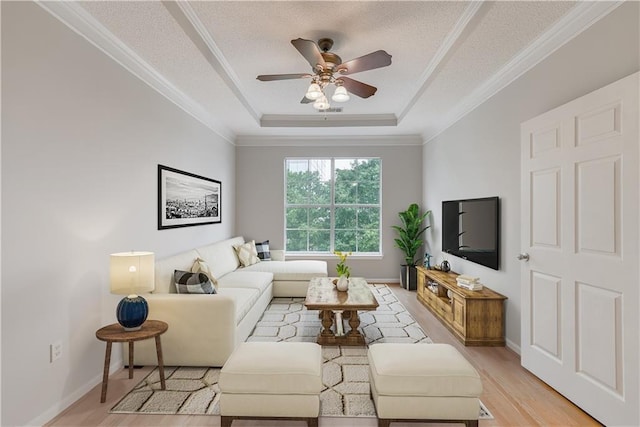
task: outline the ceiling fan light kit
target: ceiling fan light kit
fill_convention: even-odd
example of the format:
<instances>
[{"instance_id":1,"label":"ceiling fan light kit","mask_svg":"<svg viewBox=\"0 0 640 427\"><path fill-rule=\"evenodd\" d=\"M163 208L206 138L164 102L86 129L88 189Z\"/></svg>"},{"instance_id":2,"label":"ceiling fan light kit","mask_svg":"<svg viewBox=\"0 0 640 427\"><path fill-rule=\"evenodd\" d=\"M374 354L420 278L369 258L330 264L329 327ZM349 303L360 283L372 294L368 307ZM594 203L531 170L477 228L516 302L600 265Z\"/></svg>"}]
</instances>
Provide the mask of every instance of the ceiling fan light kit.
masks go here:
<instances>
[{"instance_id":1,"label":"ceiling fan light kit","mask_svg":"<svg viewBox=\"0 0 640 427\"><path fill-rule=\"evenodd\" d=\"M261 81L268 81L304 78L313 78L301 102L305 104L313 101L313 107L319 110L329 110L330 104L325 93L326 87L333 84L336 88L331 99L336 102L345 102L350 99L349 92L362 98L367 98L375 94L377 88L353 79L342 76L387 66L391 64L391 56L383 50L379 50L343 63L338 55L329 51L333 45L333 40L328 38L319 39L318 44L310 40L300 38L290 41L293 45L305 58L311 66L313 74L300 73L293 74L260 75L256 78Z\"/></svg>"},{"instance_id":2,"label":"ceiling fan light kit","mask_svg":"<svg viewBox=\"0 0 640 427\"><path fill-rule=\"evenodd\" d=\"M310 100L314 100L314 101L322 97L323 95L322 89L320 87L317 83L313 82L312 82L308 89L306 94L305 97Z\"/></svg>"},{"instance_id":3,"label":"ceiling fan light kit","mask_svg":"<svg viewBox=\"0 0 640 427\"><path fill-rule=\"evenodd\" d=\"M331 107L326 96L322 95L321 97L316 100L313 104L313 107L319 110L325 110Z\"/></svg>"},{"instance_id":4,"label":"ceiling fan light kit","mask_svg":"<svg viewBox=\"0 0 640 427\"><path fill-rule=\"evenodd\" d=\"M350 97L347 91L344 87L345 86L337 86L335 91L332 97L332 100L336 102L344 102L349 101Z\"/></svg>"}]
</instances>

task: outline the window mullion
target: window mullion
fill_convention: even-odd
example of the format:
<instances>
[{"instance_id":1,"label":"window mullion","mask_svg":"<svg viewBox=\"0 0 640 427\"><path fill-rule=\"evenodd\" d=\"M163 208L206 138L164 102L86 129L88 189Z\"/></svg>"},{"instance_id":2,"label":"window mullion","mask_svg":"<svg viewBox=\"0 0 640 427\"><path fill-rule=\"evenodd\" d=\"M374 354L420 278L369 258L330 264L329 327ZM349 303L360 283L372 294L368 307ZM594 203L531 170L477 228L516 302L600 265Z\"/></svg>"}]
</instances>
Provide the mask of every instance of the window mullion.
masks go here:
<instances>
[{"instance_id":1,"label":"window mullion","mask_svg":"<svg viewBox=\"0 0 640 427\"><path fill-rule=\"evenodd\" d=\"M335 182L336 184L335 175L335 160L333 157L331 160L331 184L330 213L330 252L334 253L335 249L335 195Z\"/></svg>"},{"instance_id":2,"label":"window mullion","mask_svg":"<svg viewBox=\"0 0 640 427\"><path fill-rule=\"evenodd\" d=\"M310 222L311 220L310 213L309 198L307 198L307 205L306 209L307 217L306 238L306 251L309 252L310 250L310 234L311 226Z\"/></svg>"}]
</instances>

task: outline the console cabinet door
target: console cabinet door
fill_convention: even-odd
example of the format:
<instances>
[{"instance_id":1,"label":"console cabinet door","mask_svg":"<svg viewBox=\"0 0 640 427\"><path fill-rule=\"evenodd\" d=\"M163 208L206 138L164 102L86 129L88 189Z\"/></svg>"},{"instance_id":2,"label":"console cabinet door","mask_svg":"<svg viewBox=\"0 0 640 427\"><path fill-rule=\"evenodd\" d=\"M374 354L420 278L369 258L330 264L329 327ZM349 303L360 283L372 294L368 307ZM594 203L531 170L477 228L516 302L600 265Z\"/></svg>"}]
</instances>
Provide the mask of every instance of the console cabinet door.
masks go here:
<instances>
[{"instance_id":1,"label":"console cabinet door","mask_svg":"<svg viewBox=\"0 0 640 427\"><path fill-rule=\"evenodd\" d=\"M464 335L465 333L465 300L454 294L452 300L453 323L453 327L457 330Z\"/></svg>"}]
</instances>

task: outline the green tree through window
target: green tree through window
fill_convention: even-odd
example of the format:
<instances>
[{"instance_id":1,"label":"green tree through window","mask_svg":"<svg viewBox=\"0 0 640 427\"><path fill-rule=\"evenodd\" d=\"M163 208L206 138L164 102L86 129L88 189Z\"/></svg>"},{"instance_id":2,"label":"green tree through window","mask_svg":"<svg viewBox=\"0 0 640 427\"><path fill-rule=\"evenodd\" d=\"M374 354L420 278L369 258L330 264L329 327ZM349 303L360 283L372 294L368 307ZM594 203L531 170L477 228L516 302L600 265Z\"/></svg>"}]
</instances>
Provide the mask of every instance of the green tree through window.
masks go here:
<instances>
[{"instance_id":1,"label":"green tree through window","mask_svg":"<svg viewBox=\"0 0 640 427\"><path fill-rule=\"evenodd\" d=\"M331 253L335 250L357 253L380 253L380 236L381 162L379 158L352 158L346 159L315 158L311 159L289 159L285 160L286 176L286 193L285 208L286 248L287 252L312 253Z\"/></svg>"}]
</instances>

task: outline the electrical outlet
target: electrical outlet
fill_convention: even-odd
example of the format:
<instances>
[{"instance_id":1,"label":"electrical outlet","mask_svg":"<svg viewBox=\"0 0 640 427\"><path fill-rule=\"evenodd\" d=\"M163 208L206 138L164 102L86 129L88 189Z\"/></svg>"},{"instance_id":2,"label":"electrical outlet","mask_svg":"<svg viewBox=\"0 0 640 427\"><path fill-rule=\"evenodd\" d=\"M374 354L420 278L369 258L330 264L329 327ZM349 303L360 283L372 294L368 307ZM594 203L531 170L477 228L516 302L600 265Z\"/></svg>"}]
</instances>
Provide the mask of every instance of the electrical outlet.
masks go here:
<instances>
[{"instance_id":1,"label":"electrical outlet","mask_svg":"<svg viewBox=\"0 0 640 427\"><path fill-rule=\"evenodd\" d=\"M52 363L62 357L62 341L58 340L50 345L50 363Z\"/></svg>"}]
</instances>

